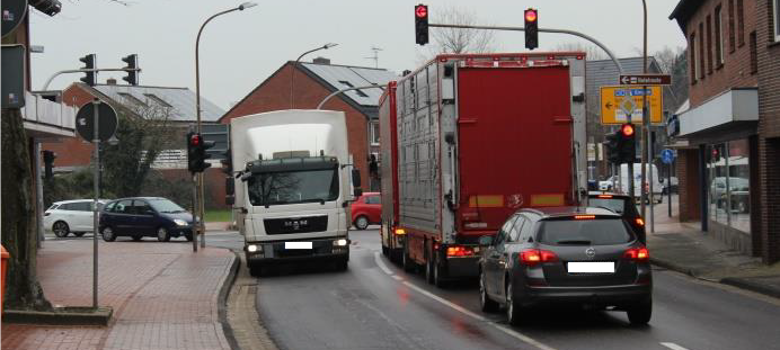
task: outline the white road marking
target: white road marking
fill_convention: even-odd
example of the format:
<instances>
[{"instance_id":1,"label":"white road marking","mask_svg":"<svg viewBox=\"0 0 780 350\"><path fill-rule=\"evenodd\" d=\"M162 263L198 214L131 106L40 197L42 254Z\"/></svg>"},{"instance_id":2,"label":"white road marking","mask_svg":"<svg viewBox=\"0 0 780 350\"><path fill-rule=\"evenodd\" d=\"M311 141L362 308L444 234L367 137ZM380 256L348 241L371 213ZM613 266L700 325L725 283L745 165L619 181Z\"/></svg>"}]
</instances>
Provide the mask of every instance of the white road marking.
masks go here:
<instances>
[{"instance_id":1,"label":"white road marking","mask_svg":"<svg viewBox=\"0 0 780 350\"><path fill-rule=\"evenodd\" d=\"M395 275L391 275L391 277L399 281L403 281L403 278L399 276Z\"/></svg>"},{"instance_id":2,"label":"white road marking","mask_svg":"<svg viewBox=\"0 0 780 350\"><path fill-rule=\"evenodd\" d=\"M380 256L380 252L374 252L374 256L376 264L382 269L382 271L391 276L394 275L392 271L385 265Z\"/></svg>"},{"instance_id":3,"label":"white road marking","mask_svg":"<svg viewBox=\"0 0 780 350\"><path fill-rule=\"evenodd\" d=\"M674 343L668 342L662 342L659 344L670 349L675 350L689 350L686 348L681 346Z\"/></svg>"}]
</instances>

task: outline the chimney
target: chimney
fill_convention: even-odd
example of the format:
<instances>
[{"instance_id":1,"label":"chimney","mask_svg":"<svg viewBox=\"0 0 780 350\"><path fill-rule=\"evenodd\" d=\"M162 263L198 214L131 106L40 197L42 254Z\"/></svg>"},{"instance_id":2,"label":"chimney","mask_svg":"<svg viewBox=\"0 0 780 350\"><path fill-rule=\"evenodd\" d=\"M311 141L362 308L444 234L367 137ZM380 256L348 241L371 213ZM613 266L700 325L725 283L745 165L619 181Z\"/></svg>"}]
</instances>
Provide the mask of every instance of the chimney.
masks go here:
<instances>
[{"instance_id":1,"label":"chimney","mask_svg":"<svg viewBox=\"0 0 780 350\"><path fill-rule=\"evenodd\" d=\"M320 57L315 58L312 62L315 64L330 65L330 59L325 58L320 56Z\"/></svg>"},{"instance_id":2,"label":"chimney","mask_svg":"<svg viewBox=\"0 0 780 350\"><path fill-rule=\"evenodd\" d=\"M106 85L117 85L117 80L114 78L109 78L106 83L108 84Z\"/></svg>"}]
</instances>

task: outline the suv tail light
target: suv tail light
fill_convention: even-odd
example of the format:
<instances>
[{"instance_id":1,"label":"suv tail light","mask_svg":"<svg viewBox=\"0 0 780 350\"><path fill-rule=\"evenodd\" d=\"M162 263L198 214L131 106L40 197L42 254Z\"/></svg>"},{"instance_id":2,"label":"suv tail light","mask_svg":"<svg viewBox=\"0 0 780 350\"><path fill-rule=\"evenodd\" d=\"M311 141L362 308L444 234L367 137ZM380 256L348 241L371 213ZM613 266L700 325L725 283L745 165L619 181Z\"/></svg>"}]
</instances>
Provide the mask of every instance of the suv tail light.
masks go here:
<instances>
[{"instance_id":1,"label":"suv tail light","mask_svg":"<svg viewBox=\"0 0 780 350\"><path fill-rule=\"evenodd\" d=\"M464 246L450 246L448 247L447 248L447 256L450 257L462 257L474 255L474 251L473 248Z\"/></svg>"},{"instance_id":2,"label":"suv tail light","mask_svg":"<svg viewBox=\"0 0 780 350\"><path fill-rule=\"evenodd\" d=\"M624 258L630 260L637 262L645 262L649 261L649 252L647 248L643 247L641 248L631 248L625 251L623 255Z\"/></svg>"},{"instance_id":3,"label":"suv tail light","mask_svg":"<svg viewBox=\"0 0 780 350\"><path fill-rule=\"evenodd\" d=\"M556 262L560 260L555 253L550 251L545 250L533 249L528 249L521 252L520 257L520 263L530 266L534 266L541 263L552 262Z\"/></svg>"},{"instance_id":4,"label":"suv tail light","mask_svg":"<svg viewBox=\"0 0 780 350\"><path fill-rule=\"evenodd\" d=\"M644 226L645 224L644 220L641 218L636 218L635 221L636 224L640 226Z\"/></svg>"}]
</instances>

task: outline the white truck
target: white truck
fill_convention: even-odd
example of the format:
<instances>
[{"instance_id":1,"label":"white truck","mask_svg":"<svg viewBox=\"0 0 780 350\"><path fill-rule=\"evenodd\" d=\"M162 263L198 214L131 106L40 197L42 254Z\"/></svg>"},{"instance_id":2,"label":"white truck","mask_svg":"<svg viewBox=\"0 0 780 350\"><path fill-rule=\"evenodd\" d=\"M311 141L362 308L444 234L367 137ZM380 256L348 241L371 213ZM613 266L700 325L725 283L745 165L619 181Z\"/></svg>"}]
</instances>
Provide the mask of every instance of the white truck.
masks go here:
<instances>
[{"instance_id":1,"label":"white truck","mask_svg":"<svg viewBox=\"0 0 780 350\"><path fill-rule=\"evenodd\" d=\"M252 275L260 275L266 267L275 263L308 260L329 260L335 262L338 270L346 270L349 258L349 203L361 193L359 173L350 164L345 116L343 112L318 110L282 110L231 119L230 125L230 162L235 169L232 190L228 184L228 196L234 191L233 208L239 231L244 236L247 264Z\"/></svg>"},{"instance_id":2,"label":"white truck","mask_svg":"<svg viewBox=\"0 0 780 350\"><path fill-rule=\"evenodd\" d=\"M655 164L646 164L646 173L647 179L653 182L653 199L654 203L663 203L663 185L659 179L660 174ZM643 187L641 183L641 163L633 163L634 189L634 196L636 200L640 200L642 188L644 188L644 193L649 193L649 181L646 181ZM630 194L628 174L628 164L620 164L620 192L627 194ZM618 189L617 182L614 187ZM649 197L644 200L649 201ZM651 170L652 172L652 180L651 180Z\"/></svg>"}]
</instances>

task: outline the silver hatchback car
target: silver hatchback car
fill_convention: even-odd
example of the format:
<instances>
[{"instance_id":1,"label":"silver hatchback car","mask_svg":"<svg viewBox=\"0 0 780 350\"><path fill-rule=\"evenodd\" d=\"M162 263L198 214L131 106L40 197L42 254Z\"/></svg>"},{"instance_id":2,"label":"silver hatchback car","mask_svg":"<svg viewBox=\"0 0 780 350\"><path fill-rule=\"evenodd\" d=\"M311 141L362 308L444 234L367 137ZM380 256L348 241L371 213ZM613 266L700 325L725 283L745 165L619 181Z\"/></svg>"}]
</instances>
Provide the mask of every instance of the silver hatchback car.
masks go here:
<instances>
[{"instance_id":1,"label":"silver hatchback car","mask_svg":"<svg viewBox=\"0 0 780 350\"><path fill-rule=\"evenodd\" d=\"M555 305L574 306L621 311L626 311L631 324L645 324L649 322L652 312L652 276L648 249L638 238L623 217L607 209L588 207L558 207L537 209L522 209L509 218L495 236L483 236L479 242L485 246L479 261L480 277L480 300L483 311L493 311L503 306L512 325L531 318L528 308Z\"/></svg>"}]
</instances>

